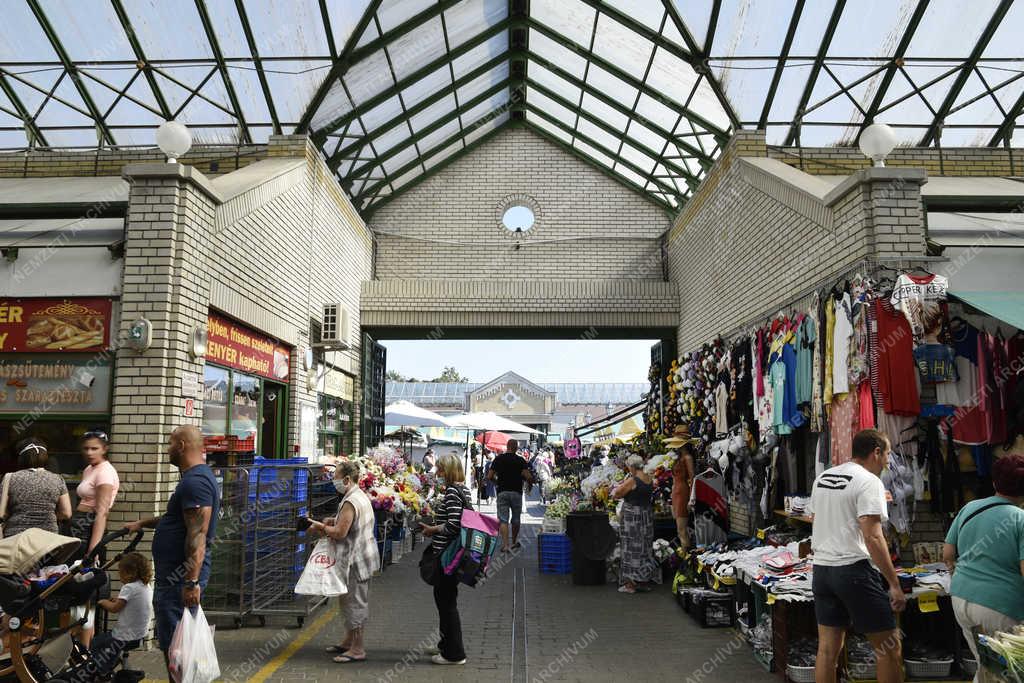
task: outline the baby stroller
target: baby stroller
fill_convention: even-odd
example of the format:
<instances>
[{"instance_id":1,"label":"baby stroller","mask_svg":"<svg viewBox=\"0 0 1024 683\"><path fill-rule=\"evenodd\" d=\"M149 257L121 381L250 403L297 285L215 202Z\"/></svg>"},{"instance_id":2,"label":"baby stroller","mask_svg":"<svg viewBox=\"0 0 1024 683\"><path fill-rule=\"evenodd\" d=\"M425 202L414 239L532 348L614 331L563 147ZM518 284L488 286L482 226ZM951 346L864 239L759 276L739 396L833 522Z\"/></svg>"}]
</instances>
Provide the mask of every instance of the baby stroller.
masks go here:
<instances>
[{"instance_id":1,"label":"baby stroller","mask_svg":"<svg viewBox=\"0 0 1024 683\"><path fill-rule=\"evenodd\" d=\"M71 607L88 603L102 590L109 587L106 570L120 559L120 554L99 567L93 567L94 559L102 553L108 544L131 533L125 528L106 535L80 564L50 583L30 581L25 577L45 560L47 564L59 564L71 556L80 544L80 540L37 529L30 529L8 538L0 539L0 607L4 611L0 633L4 646L4 656L0 658L0 677L16 675L21 683L40 683L44 681L97 681L105 679L89 671L89 660L69 633L86 622L85 618L71 619ZM143 535L140 530L123 551L130 552L138 545ZM79 659L74 665L67 663L74 659Z\"/></svg>"}]
</instances>

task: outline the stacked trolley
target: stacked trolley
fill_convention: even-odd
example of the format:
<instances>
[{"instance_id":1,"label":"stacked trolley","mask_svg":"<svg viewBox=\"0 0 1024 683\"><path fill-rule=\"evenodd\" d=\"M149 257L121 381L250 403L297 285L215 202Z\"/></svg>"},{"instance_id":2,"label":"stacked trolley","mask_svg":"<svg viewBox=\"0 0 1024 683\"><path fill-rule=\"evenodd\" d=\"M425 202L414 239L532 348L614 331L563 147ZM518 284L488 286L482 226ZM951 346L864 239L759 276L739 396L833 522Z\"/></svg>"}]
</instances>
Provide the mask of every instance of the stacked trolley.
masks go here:
<instances>
[{"instance_id":1,"label":"stacked trolley","mask_svg":"<svg viewBox=\"0 0 1024 683\"><path fill-rule=\"evenodd\" d=\"M221 468L215 471L222 486L222 507L213 554L213 571L204 598L204 606L210 604L209 615L232 618L238 627L248 615L256 616L262 626L267 616L294 616L300 626L311 611L325 602L324 598L297 596L293 590L304 567L312 545L305 531L299 531L298 521L307 516L319 519L335 515L338 497L329 476L322 467L307 464L306 458L274 459L257 458L249 467Z\"/></svg>"}]
</instances>

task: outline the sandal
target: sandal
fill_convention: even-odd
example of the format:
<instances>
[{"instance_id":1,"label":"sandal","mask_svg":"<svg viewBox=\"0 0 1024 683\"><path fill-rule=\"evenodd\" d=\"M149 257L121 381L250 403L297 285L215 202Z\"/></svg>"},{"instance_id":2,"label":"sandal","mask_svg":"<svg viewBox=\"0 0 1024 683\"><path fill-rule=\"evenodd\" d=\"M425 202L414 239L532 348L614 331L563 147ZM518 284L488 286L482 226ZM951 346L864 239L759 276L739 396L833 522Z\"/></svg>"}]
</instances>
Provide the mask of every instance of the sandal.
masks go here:
<instances>
[{"instance_id":1,"label":"sandal","mask_svg":"<svg viewBox=\"0 0 1024 683\"><path fill-rule=\"evenodd\" d=\"M344 654L349 648L338 645L332 645L325 648L325 652L330 653Z\"/></svg>"},{"instance_id":2,"label":"sandal","mask_svg":"<svg viewBox=\"0 0 1024 683\"><path fill-rule=\"evenodd\" d=\"M346 655L340 655L332 658L333 663L342 664L361 663L366 661L366 657L358 658L351 657Z\"/></svg>"}]
</instances>

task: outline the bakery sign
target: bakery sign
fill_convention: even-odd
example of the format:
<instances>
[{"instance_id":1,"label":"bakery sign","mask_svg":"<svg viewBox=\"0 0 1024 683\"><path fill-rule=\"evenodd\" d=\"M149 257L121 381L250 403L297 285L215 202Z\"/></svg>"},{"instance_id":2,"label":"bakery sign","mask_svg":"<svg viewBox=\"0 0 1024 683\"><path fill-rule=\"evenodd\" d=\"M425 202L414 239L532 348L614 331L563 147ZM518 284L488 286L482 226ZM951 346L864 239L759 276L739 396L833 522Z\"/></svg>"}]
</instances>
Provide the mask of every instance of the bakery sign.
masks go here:
<instances>
[{"instance_id":1,"label":"bakery sign","mask_svg":"<svg viewBox=\"0 0 1024 683\"><path fill-rule=\"evenodd\" d=\"M68 360L40 355L9 354L0 357L0 414L63 413L86 414L109 413L111 389L111 366L99 364L95 359Z\"/></svg>"},{"instance_id":2,"label":"bakery sign","mask_svg":"<svg viewBox=\"0 0 1024 683\"><path fill-rule=\"evenodd\" d=\"M110 299L86 298L61 298L57 299L0 299L0 352L27 352L34 353L99 351L107 348L109 340L112 304Z\"/></svg>"},{"instance_id":3,"label":"bakery sign","mask_svg":"<svg viewBox=\"0 0 1024 683\"><path fill-rule=\"evenodd\" d=\"M206 361L273 380L287 382L290 370L290 348L279 343L275 340L219 315L211 312L208 316L208 342L206 356Z\"/></svg>"}]
</instances>

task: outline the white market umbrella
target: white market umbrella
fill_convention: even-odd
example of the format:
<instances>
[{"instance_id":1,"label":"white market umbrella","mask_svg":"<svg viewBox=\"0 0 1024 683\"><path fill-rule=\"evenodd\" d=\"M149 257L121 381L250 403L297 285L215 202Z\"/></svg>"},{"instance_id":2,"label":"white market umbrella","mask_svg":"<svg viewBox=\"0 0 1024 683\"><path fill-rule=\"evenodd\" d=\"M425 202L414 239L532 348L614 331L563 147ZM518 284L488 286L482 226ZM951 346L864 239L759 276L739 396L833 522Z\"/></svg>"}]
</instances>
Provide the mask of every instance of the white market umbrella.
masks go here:
<instances>
[{"instance_id":1,"label":"white market umbrella","mask_svg":"<svg viewBox=\"0 0 1024 683\"><path fill-rule=\"evenodd\" d=\"M443 427L453 426L448 420L436 413L420 407L408 401L403 400L392 403L385 408L384 421L387 426Z\"/></svg>"},{"instance_id":2,"label":"white market umbrella","mask_svg":"<svg viewBox=\"0 0 1024 683\"><path fill-rule=\"evenodd\" d=\"M453 426L474 430L510 432L530 434L539 434L543 433L524 425L490 412L476 412L457 415L447 418Z\"/></svg>"}]
</instances>

